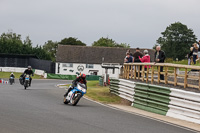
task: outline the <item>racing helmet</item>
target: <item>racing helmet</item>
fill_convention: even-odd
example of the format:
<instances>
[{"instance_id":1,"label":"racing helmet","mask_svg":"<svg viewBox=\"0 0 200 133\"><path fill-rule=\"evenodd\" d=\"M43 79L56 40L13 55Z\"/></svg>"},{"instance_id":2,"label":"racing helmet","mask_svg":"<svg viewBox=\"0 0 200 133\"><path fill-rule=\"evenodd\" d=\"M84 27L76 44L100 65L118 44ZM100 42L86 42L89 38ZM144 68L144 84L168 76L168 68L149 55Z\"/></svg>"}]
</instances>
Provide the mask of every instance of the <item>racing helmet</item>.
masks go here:
<instances>
[{"instance_id":1,"label":"racing helmet","mask_svg":"<svg viewBox=\"0 0 200 133\"><path fill-rule=\"evenodd\" d=\"M84 75L83 73L81 76L82 79L85 79L86 77L85 73Z\"/></svg>"},{"instance_id":2,"label":"racing helmet","mask_svg":"<svg viewBox=\"0 0 200 133\"><path fill-rule=\"evenodd\" d=\"M32 67L30 66L28 66L28 69L32 69Z\"/></svg>"}]
</instances>

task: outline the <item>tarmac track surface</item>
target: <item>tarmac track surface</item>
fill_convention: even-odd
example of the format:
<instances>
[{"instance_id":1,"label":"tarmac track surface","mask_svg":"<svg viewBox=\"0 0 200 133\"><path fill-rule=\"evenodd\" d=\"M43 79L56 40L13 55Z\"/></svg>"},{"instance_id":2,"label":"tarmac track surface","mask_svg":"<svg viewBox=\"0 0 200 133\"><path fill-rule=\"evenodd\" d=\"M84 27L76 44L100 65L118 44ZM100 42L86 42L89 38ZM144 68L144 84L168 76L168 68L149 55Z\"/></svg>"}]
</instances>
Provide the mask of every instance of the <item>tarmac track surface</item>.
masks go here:
<instances>
[{"instance_id":1,"label":"tarmac track surface","mask_svg":"<svg viewBox=\"0 0 200 133\"><path fill-rule=\"evenodd\" d=\"M146 133L190 133L194 132L194 131L174 126L161 122L147 118L125 112L106 107L94 102L88 100L83 98L80 101L77 106L63 105L63 95L66 90L55 87L56 84L70 83L69 81L59 80L33 80L31 87L26 90L16 81L16 83L12 85L4 84L0 84L0 133L80 133Z\"/></svg>"}]
</instances>

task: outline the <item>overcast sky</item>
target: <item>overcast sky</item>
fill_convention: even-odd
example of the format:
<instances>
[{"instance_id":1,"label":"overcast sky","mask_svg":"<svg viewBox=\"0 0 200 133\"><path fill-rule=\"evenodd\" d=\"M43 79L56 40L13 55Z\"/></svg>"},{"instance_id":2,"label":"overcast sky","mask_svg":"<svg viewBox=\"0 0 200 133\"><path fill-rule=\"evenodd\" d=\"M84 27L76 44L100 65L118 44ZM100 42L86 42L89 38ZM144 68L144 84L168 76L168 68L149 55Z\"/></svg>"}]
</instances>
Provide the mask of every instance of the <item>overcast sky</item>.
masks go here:
<instances>
[{"instance_id":1,"label":"overcast sky","mask_svg":"<svg viewBox=\"0 0 200 133\"><path fill-rule=\"evenodd\" d=\"M34 46L38 45L43 45L47 40L58 41L66 37L75 37L87 44L90 45L101 37L108 37L113 39L118 43L127 43L131 45L131 47L151 48L155 44L157 39L161 36L161 32L165 30L170 24L178 21L186 25L193 30L198 39L200 39L200 0L0 0L0 34L9 30L22 35L22 40L28 35L32 41Z\"/></svg>"}]
</instances>

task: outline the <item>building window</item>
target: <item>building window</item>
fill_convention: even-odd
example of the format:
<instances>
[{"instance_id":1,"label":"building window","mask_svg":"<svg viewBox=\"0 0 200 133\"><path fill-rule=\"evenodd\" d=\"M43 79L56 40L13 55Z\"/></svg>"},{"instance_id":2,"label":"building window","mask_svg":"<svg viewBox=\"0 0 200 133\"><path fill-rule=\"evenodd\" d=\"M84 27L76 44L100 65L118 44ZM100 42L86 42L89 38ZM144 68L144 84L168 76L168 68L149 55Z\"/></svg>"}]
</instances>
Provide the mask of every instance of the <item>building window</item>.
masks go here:
<instances>
[{"instance_id":1,"label":"building window","mask_svg":"<svg viewBox=\"0 0 200 133\"><path fill-rule=\"evenodd\" d=\"M73 64L71 63L63 63L63 65L61 66L66 67L73 67Z\"/></svg>"},{"instance_id":2,"label":"building window","mask_svg":"<svg viewBox=\"0 0 200 133\"><path fill-rule=\"evenodd\" d=\"M86 68L94 68L94 65L92 64L86 64Z\"/></svg>"}]
</instances>

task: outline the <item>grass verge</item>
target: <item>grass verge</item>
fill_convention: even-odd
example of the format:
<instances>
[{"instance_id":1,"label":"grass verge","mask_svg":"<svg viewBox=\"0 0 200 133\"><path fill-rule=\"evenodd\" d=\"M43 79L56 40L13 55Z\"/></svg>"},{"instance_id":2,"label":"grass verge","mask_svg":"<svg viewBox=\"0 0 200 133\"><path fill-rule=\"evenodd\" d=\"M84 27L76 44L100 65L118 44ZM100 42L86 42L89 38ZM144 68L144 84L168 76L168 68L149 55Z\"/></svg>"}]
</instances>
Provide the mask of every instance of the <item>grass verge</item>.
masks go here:
<instances>
[{"instance_id":1,"label":"grass verge","mask_svg":"<svg viewBox=\"0 0 200 133\"><path fill-rule=\"evenodd\" d=\"M99 86L99 81L89 81L87 86L88 86L87 92L85 96L86 96L91 99L102 103L108 104L113 103L113 104L117 104L121 103L122 99L118 96L111 93L110 94L109 87L105 87Z\"/></svg>"},{"instance_id":2,"label":"grass verge","mask_svg":"<svg viewBox=\"0 0 200 133\"><path fill-rule=\"evenodd\" d=\"M9 78L10 74L12 73L10 72L0 72L0 78ZM13 72L15 76L15 78L19 78L22 73ZM31 78L36 79L44 79L39 75L35 75Z\"/></svg>"}]
</instances>

